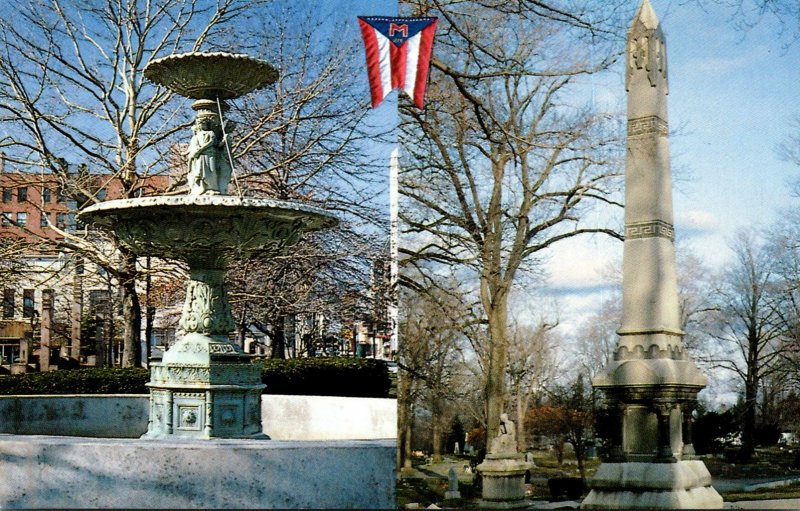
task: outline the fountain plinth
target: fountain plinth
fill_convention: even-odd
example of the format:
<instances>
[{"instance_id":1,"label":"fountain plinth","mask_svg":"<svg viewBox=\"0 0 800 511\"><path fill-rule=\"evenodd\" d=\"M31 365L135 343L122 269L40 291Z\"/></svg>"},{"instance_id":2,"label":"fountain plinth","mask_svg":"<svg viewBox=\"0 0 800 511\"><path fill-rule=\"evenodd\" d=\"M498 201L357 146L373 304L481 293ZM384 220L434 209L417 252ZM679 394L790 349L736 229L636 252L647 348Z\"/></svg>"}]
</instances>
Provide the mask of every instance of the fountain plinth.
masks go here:
<instances>
[{"instance_id":1,"label":"fountain plinth","mask_svg":"<svg viewBox=\"0 0 800 511\"><path fill-rule=\"evenodd\" d=\"M85 209L79 215L80 220L114 233L122 244L138 255L181 260L188 264L190 275L180 322L184 335L166 351L161 362L151 364L149 427L144 438L268 438L261 428L261 370L241 348L228 340L234 324L226 294L224 276L230 260L267 249L279 249L298 241L302 233L334 226L338 221L321 209L291 202L226 195L232 160L226 150L227 139L221 114L226 110L221 100L233 98L274 81L276 73L269 65L243 55L194 53L167 57L151 62L144 72L148 78L181 94L198 99L192 107L198 112L189 152L189 194L184 196L159 196L109 201Z\"/></svg>"}]
</instances>

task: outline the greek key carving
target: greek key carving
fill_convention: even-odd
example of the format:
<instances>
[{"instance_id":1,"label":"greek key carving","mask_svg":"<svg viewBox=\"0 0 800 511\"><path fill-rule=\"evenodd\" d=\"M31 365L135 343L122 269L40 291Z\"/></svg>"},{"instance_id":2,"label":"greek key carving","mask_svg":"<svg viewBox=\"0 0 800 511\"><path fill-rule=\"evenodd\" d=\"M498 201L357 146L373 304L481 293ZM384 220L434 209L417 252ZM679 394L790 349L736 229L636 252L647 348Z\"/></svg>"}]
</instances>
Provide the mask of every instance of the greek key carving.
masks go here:
<instances>
[{"instance_id":1,"label":"greek key carving","mask_svg":"<svg viewBox=\"0 0 800 511\"><path fill-rule=\"evenodd\" d=\"M668 125L666 121L657 116L650 116L633 119L628 119L627 132L629 137L654 134L656 135L667 136L668 132Z\"/></svg>"},{"instance_id":2,"label":"greek key carving","mask_svg":"<svg viewBox=\"0 0 800 511\"><path fill-rule=\"evenodd\" d=\"M674 229L672 225L666 222L659 220L653 220L655 221L643 222L625 225L625 239L630 239L656 237L662 237L670 240L674 240Z\"/></svg>"}]
</instances>

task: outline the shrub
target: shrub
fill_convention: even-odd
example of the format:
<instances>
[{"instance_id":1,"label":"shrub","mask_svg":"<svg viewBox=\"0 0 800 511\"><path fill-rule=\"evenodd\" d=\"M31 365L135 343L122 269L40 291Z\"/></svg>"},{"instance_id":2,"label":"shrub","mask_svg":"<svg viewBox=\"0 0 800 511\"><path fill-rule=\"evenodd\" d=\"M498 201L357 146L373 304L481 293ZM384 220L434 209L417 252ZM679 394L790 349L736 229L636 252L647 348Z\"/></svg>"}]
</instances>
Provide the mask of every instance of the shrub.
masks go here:
<instances>
[{"instance_id":1,"label":"shrub","mask_svg":"<svg viewBox=\"0 0 800 511\"><path fill-rule=\"evenodd\" d=\"M559 500L568 499L575 500L579 499L584 491L584 482L581 478L565 477L554 477L548 479L548 485L552 500Z\"/></svg>"},{"instance_id":2,"label":"shrub","mask_svg":"<svg viewBox=\"0 0 800 511\"><path fill-rule=\"evenodd\" d=\"M776 445L781 437L781 429L779 425L775 424L762 424L756 426L754 433L756 443L761 446L771 446Z\"/></svg>"},{"instance_id":3,"label":"shrub","mask_svg":"<svg viewBox=\"0 0 800 511\"><path fill-rule=\"evenodd\" d=\"M74 370L63 370L39 373L29 373L17 375L0 376L0 395L63 394L145 394L149 392L145 385L149 380L149 370L142 368L85 368Z\"/></svg>"},{"instance_id":4,"label":"shrub","mask_svg":"<svg viewBox=\"0 0 800 511\"><path fill-rule=\"evenodd\" d=\"M384 398L388 396L391 382L387 365L382 361L373 359L326 357L324 358L299 358L283 360L271 359L263 361L262 381L266 386L264 393L273 394L343 396L350 397L371 397Z\"/></svg>"},{"instance_id":5,"label":"shrub","mask_svg":"<svg viewBox=\"0 0 800 511\"><path fill-rule=\"evenodd\" d=\"M701 413L695 422L693 432L693 445L698 454L714 454L723 453L726 448L731 447L734 443L739 430L739 426L737 418L732 410L728 410L723 412L713 412Z\"/></svg>"},{"instance_id":6,"label":"shrub","mask_svg":"<svg viewBox=\"0 0 800 511\"><path fill-rule=\"evenodd\" d=\"M264 392L272 394L344 396L349 397L387 397L391 383L387 366L384 362L372 359L348 358L300 358L284 360L267 360L263 362L262 380L267 386ZM142 368L85 368L72 370L64 370L16 375L0 375L0 395L69 394L146 394L150 391L145 385L149 380L149 370Z\"/></svg>"}]
</instances>

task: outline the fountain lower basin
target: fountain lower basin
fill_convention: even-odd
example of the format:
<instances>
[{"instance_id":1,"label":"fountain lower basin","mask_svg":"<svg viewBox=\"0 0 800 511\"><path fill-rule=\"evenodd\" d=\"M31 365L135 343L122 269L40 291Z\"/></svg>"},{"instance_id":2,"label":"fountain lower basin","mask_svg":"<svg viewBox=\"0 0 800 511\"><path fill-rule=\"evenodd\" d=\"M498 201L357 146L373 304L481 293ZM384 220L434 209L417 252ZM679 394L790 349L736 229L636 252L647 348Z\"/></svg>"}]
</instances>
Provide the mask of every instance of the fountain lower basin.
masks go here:
<instances>
[{"instance_id":1,"label":"fountain lower basin","mask_svg":"<svg viewBox=\"0 0 800 511\"><path fill-rule=\"evenodd\" d=\"M139 256L149 256L187 261L191 266L220 267L233 258L246 256L257 250L273 247L277 248L297 242L303 233L335 226L339 220L319 208L293 202L258 198L247 198L224 195L176 196L159 196L107 201L92 206L80 212L79 220L113 231L120 241Z\"/></svg>"},{"instance_id":2,"label":"fountain lower basin","mask_svg":"<svg viewBox=\"0 0 800 511\"><path fill-rule=\"evenodd\" d=\"M0 465L4 478L0 486L0 506L5 509L35 508L168 509L309 509L332 508L364 509L371 508L386 509L394 507L395 480L393 472L396 446L394 440L262 441L228 439L206 442L175 438L159 442L140 439L115 439L45 436L0 435Z\"/></svg>"},{"instance_id":3,"label":"fountain lower basin","mask_svg":"<svg viewBox=\"0 0 800 511\"><path fill-rule=\"evenodd\" d=\"M0 508L263 508L394 508L396 435L396 401L392 399L262 395L262 425L274 437L271 441L166 439L156 442L131 438L109 438L127 430L133 438L147 429L148 396L1 396L0 401L0 471L5 475L0 485ZM51 436L55 434L82 435L77 437Z\"/></svg>"}]
</instances>

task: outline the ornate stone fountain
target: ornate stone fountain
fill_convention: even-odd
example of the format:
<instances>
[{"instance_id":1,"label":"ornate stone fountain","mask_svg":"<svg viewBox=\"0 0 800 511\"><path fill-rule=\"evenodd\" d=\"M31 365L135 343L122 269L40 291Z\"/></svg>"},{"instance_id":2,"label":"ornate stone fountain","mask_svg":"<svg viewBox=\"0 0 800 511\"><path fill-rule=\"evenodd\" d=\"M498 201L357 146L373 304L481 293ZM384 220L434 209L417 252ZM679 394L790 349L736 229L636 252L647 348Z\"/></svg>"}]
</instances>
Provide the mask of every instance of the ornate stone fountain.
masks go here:
<instances>
[{"instance_id":1,"label":"ornate stone fountain","mask_svg":"<svg viewBox=\"0 0 800 511\"><path fill-rule=\"evenodd\" d=\"M338 221L320 209L291 202L226 195L233 165L223 113L228 109L225 102L272 83L277 77L276 71L265 62L243 55L223 53L186 53L151 61L143 72L148 79L177 93L195 100L192 107L197 113L187 154L189 193L183 196L158 196L102 202L79 213L80 220L113 232L122 243L138 255L181 260L189 264L190 274L180 325L185 334L164 355L162 361L151 365L149 428L143 438L267 438L261 428L261 383L259 367L228 338L234 327L224 283L225 271L231 259L246 256L267 248L280 248L298 241L302 233L333 226Z\"/></svg>"}]
</instances>

